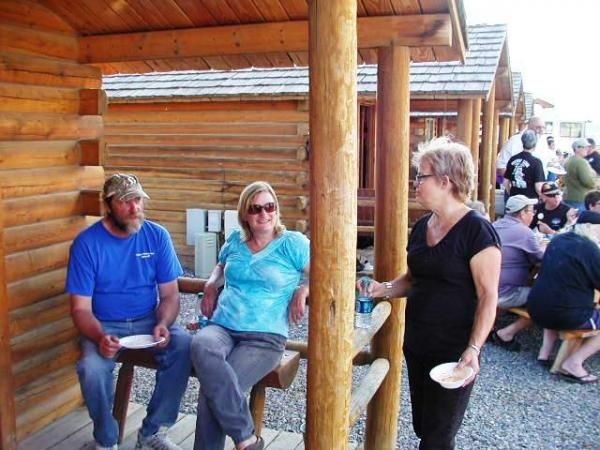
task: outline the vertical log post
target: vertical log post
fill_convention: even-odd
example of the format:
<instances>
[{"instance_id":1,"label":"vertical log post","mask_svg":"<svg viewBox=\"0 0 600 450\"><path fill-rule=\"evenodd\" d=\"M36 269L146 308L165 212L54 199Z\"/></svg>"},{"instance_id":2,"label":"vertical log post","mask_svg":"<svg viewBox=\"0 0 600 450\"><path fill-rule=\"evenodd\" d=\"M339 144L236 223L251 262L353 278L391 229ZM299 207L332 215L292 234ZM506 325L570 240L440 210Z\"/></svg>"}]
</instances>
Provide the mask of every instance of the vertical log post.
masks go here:
<instances>
[{"instance_id":1,"label":"vertical log post","mask_svg":"<svg viewBox=\"0 0 600 450\"><path fill-rule=\"evenodd\" d=\"M481 157L481 169L479 183L479 199L483 202L488 213L490 212L490 196L491 182L490 177L492 165L496 163L492 161L493 153L492 149L493 143L495 104L495 85L493 84L490 90L488 99L483 103L483 123L482 134Z\"/></svg>"},{"instance_id":2,"label":"vertical log post","mask_svg":"<svg viewBox=\"0 0 600 450\"><path fill-rule=\"evenodd\" d=\"M357 88L356 84L357 56L357 4L355 0L311 0L309 8L310 142L311 148L310 167L311 274L310 278L311 300L309 323L307 390L307 425L306 448L313 450L347 449L352 375L352 350L357 209Z\"/></svg>"},{"instance_id":3,"label":"vertical log post","mask_svg":"<svg viewBox=\"0 0 600 450\"><path fill-rule=\"evenodd\" d=\"M489 214L491 219L495 221L495 197L496 175L496 160L498 155L499 149L500 132L499 127L500 121L499 114L499 110L495 108L494 115L493 130L492 153L490 172L490 191L489 195L490 201Z\"/></svg>"},{"instance_id":4,"label":"vertical log post","mask_svg":"<svg viewBox=\"0 0 600 450\"><path fill-rule=\"evenodd\" d=\"M473 99L460 99L458 103L457 137L460 141L464 143L467 147L471 148L472 131L473 123Z\"/></svg>"},{"instance_id":5,"label":"vertical log post","mask_svg":"<svg viewBox=\"0 0 600 450\"><path fill-rule=\"evenodd\" d=\"M516 112L510 119L510 125L509 138L517 132L517 123Z\"/></svg>"},{"instance_id":6,"label":"vertical log post","mask_svg":"<svg viewBox=\"0 0 600 450\"><path fill-rule=\"evenodd\" d=\"M6 281L5 272L5 260L3 234L4 230L4 213L2 197L2 193L0 191L0 400L0 448L6 450L17 450L16 429L15 396L12 366L9 325L9 310Z\"/></svg>"},{"instance_id":7,"label":"vertical log post","mask_svg":"<svg viewBox=\"0 0 600 450\"><path fill-rule=\"evenodd\" d=\"M471 152L474 165L476 171L475 184L471 197L473 200L477 200L478 196L479 171L480 141L481 111L482 103L482 99L474 99L472 105L472 122L471 129L472 133L471 138Z\"/></svg>"},{"instance_id":8,"label":"vertical log post","mask_svg":"<svg viewBox=\"0 0 600 450\"><path fill-rule=\"evenodd\" d=\"M375 217L375 276L378 281L391 280L406 271L406 250L408 230L409 155L410 105L409 69L410 63L410 50L406 47L389 47L378 49L377 126L376 194ZM405 299L395 299L392 303L392 311L387 321L372 342L372 350L376 358L389 359L390 368L385 380L368 406L365 449L395 449L400 398Z\"/></svg>"},{"instance_id":9,"label":"vertical log post","mask_svg":"<svg viewBox=\"0 0 600 450\"><path fill-rule=\"evenodd\" d=\"M499 152L502 147L508 140L510 136L510 124L511 120L510 117L501 117L499 124L500 128L499 135L499 142L497 150Z\"/></svg>"}]
</instances>

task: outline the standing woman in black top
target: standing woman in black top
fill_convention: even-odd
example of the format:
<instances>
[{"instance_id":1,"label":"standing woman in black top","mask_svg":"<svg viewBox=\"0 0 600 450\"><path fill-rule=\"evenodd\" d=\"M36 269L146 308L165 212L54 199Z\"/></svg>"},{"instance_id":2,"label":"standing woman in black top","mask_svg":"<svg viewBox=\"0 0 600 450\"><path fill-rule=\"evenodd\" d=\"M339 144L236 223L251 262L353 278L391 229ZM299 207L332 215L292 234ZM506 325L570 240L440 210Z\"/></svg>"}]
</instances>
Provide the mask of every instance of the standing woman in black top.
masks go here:
<instances>
[{"instance_id":1,"label":"standing woman in black top","mask_svg":"<svg viewBox=\"0 0 600 450\"><path fill-rule=\"evenodd\" d=\"M416 199L422 206L432 211L415 223L408 244L408 271L390 282L374 282L365 288L374 297L408 297L403 348L408 370L414 430L420 439L420 449L452 449L467 406L475 377L479 371L479 353L493 325L495 317L501 257L499 238L488 220L465 205L474 184L474 168L469 149L463 145L439 138L414 154L413 165L418 169L415 181ZM437 364L460 360L460 366L470 366L475 372L460 389L447 390L430 379L429 372Z\"/></svg>"}]
</instances>

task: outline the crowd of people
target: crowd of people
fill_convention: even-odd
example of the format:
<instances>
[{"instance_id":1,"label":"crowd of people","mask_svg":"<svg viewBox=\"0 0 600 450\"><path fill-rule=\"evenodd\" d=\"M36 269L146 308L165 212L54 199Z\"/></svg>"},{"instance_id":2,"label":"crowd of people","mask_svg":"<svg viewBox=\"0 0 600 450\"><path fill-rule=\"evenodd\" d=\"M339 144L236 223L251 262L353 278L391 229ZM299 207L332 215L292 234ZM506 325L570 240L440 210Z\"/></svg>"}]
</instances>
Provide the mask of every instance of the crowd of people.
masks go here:
<instances>
[{"instance_id":1,"label":"crowd of people","mask_svg":"<svg viewBox=\"0 0 600 450\"><path fill-rule=\"evenodd\" d=\"M543 340L538 356L539 363L550 368L555 343L560 330L600 328L599 313L594 301L595 293L600 287L598 276L600 272L598 229L600 222L600 193L598 189L600 173L600 158L593 139L577 138L572 143L569 156L556 149L551 135L540 148L539 137L543 131L543 122L537 117L532 117L524 131L513 136L503 147L497 159L497 175L506 191L505 215L493 224L501 239L502 260L498 308L502 310L518 307L526 307L532 319L521 317L507 326L493 331L489 338L493 343L511 351L520 351L520 344L515 338L519 332L534 323L544 328ZM598 377L587 372L583 365L584 360L600 351L600 335L586 339L580 349L565 360L560 368L559 376L568 381L584 384L596 382ZM533 281L531 275L539 270L539 274Z\"/></svg>"},{"instance_id":2,"label":"crowd of people","mask_svg":"<svg viewBox=\"0 0 600 450\"><path fill-rule=\"evenodd\" d=\"M452 449L480 369L480 352L487 339L509 350L520 350L515 336L532 322L523 318L501 329L494 329L497 310L527 305L533 321L544 328L544 338L538 357L541 364L549 365L558 330L600 328L600 312L594 307L594 291L600 288L600 197L592 167L600 165L600 158L581 138L573 143L573 155L565 161L534 156L541 127L539 119L533 118L526 130L510 139L498 157L498 174L509 193L504 217L492 223L469 198L474 186L475 170L469 148L446 139L435 140L414 153L416 200L430 212L416 222L408 240L407 271L392 280L356 285L364 293L376 297L407 298L404 353L407 366L414 430L420 441L420 449ZM70 294L72 318L81 335L81 356L77 366L83 396L93 422L93 434L97 450L116 449L120 431L112 412L114 396L112 374L123 338L140 334L151 335L157 366L155 388L137 438L136 449L180 449L168 437L168 428L174 424L192 367L200 382L194 450L223 450L226 436L232 437L237 450L262 450L265 444L255 430L246 397L251 387L278 365L284 351L289 325L302 319L309 291L309 241L303 234L287 230L281 222L278 197L268 182L253 182L242 191L238 204L239 231L232 232L220 251L217 264L206 283L201 308L209 322L193 338L174 323L179 312L178 277L183 273L167 230L144 218L144 202L148 197L136 175L114 174L104 183L105 216L74 239L70 254L66 290ZM598 381L596 376L586 372L583 361L600 350L600 335L589 339L561 365L561 378L583 384ZM458 360L458 367L473 370L460 389L446 390L431 379L428 372L438 364ZM541 264L538 280L531 286L530 270ZM552 239L546 248L539 236ZM554 165L564 167L564 176Z\"/></svg>"}]
</instances>

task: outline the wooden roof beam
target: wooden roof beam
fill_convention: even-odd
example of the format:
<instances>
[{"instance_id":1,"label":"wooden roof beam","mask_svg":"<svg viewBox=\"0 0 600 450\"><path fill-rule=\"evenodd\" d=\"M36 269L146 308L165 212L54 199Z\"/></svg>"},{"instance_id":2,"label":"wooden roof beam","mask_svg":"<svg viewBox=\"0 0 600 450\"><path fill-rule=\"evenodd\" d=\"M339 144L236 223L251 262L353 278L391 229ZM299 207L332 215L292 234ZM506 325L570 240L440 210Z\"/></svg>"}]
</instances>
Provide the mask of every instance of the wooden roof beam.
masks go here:
<instances>
[{"instance_id":1,"label":"wooden roof beam","mask_svg":"<svg viewBox=\"0 0 600 450\"><path fill-rule=\"evenodd\" d=\"M302 52L308 50L308 20L186 29L87 36L79 38L79 61L83 63L110 63L160 59L250 54L276 52ZM452 25L450 15L446 14L363 17L358 18L358 47L362 49L383 47L392 45L412 47L435 46L452 46Z\"/></svg>"}]
</instances>

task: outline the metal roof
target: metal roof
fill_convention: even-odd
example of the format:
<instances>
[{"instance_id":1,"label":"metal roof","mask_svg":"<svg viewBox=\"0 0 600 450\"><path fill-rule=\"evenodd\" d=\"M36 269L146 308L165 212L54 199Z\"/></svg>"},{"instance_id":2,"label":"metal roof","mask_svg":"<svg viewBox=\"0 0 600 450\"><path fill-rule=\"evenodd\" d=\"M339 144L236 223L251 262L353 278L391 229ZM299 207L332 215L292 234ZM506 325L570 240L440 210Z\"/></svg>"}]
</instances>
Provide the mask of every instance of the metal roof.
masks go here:
<instances>
[{"instance_id":1,"label":"metal roof","mask_svg":"<svg viewBox=\"0 0 600 450\"><path fill-rule=\"evenodd\" d=\"M308 96L309 83L307 66L284 68L262 69L255 68L223 71L187 71L105 76L103 85L110 101L139 100L168 100L177 98L204 97L208 98L282 96L299 97ZM490 25L469 25L468 30L469 49L464 64L459 62L425 63L411 63L411 95L415 98L425 98L441 96L461 96L486 97L495 78L501 56L506 50L506 26L502 24ZM358 95L375 95L377 87L377 65L360 65L358 69Z\"/></svg>"}]
</instances>

